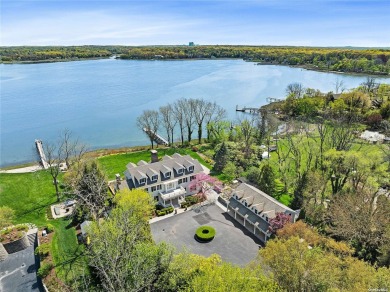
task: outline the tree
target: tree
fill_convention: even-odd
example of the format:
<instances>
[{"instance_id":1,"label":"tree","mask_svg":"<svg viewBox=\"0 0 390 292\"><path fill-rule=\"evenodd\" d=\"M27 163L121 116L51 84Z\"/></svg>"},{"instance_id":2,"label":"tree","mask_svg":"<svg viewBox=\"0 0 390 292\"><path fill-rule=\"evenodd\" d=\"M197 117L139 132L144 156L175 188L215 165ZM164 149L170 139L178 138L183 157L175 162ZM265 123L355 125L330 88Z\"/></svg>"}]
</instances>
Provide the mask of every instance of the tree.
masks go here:
<instances>
[{"instance_id":1,"label":"tree","mask_svg":"<svg viewBox=\"0 0 390 292\"><path fill-rule=\"evenodd\" d=\"M53 184L55 188L58 203L61 200L59 188L59 184L58 177L61 171L61 164L64 158L63 152L62 149L62 142L58 145L53 144L49 142L49 143L44 144L43 148L44 150L45 155L48 168L47 169L51 176L53 180Z\"/></svg>"},{"instance_id":2,"label":"tree","mask_svg":"<svg viewBox=\"0 0 390 292\"><path fill-rule=\"evenodd\" d=\"M214 170L218 172L221 172L226 165L226 164L228 161L228 149L224 141L222 144L220 144L218 149L216 151L214 157L215 164L214 165Z\"/></svg>"},{"instance_id":3,"label":"tree","mask_svg":"<svg viewBox=\"0 0 390 292\"><path fill-rule=\"evenodd\" d=\"M338 78L336 78L336 80L334 84L335 86L335 93L337 94L341 92L341 93L345 91L346 88L345 87L344 81Z\"/></svg>"},{"instance_id":4,"label":"tree","mask_svg":"<svg viewBox=\"0 0 390 292\"><path fill-rule=\"evenodd\" d=\"M178 121L175 117L174 113L174 109L172 105L168 104L167 106L163 106L159 108L160 118L161 123L164 128L165 128L167 135L169 144L173 144L173 137L174 129Z\"/></svg>"},{"instance_id":5,"label":"tree","mask_svg":"<svg viewBox=\"0 0 390 292\"><path fill-rule=\"evenodd\" d=\"M184 106L183 110L184 114L184 119L187 130L188 139L188 143L190 143L192 139L193 128L195 123L195 116L196 100L194 99L183 99Z\"/></svg>"},{"instance_id":6,"label":"tree","mask_svg":"<svg viewBox=\"0 0 390 292\"><path fill-rule=\"evenodd\" d=\"M212 109L212 103L208 102L203 99L195 99L194 102L194 114L197 126L198 126L198 143L200 144L201 142L203 126L203 123L205 119L209 113Z\"/></svg>"},{"instance_id":7,"label":"tree","mask_svg":"<svg viewBox=\"0 0 390 292\"><path fill-rule=\"evenodd\" d=\"M265 164L262 168L260 180L259 179L258 185L261 190L271 196L273 196L275 191L275 175L272 168L269 164Z\"/></svg>"},{"instance_id":8,"label":"tree","mask_svg":"<svg viewBox=\"0 0 390 292\"><path fill-rule=\"evenodd\" d=\"M150 229L147 216L144 212L146 208L150 210L151 206L150 196L145 191L129 191L125 193L119 193L120 197L116 201L118 206L111 211L110 217L100 224L94 222L88 232L91 242L87 251L89 265L93 268L101 285L105 291L158 291L158 286L159 280L167 271L172 260L173 254L172 248L163 243L158 245L154 244L151 238Z\"/></svg>"},{"instance_id":9,"label":"tree","mask_svg":"<svg viewBox=\"0 0 390 292\"><path fill-rule=\"evenodd\" d=\"M83 159L85 153L86 153L87 149L86 145L80 143L78 139L74 140L72 138L72 133L70 130L66 129L61 133L60 138L61 142L62 140L62 146L63 158L65 162L67 169L71 169L74 164L79 165Z\"/></svg>"},{"instance_id":10,"label":"tree","mask_svg":"<svg viewBox=\"0 0 390 292\"><path fill-rule=\"evenodd\" d=\"M300 83L292 83L287 86L286 91L287 96L291 96L297 99L303 97L304 89L303 85Z\"/></svg>"},{"instance_id":11,"label":"tree","mask_svg":"<svg viewBox=\"0 0 390 292\"><path fill-rule=\"evenodd\" d=\"M85 164L82 170L81 175L77 182L75 182L74 187L74 193L77 199L77 204L80 211L85 215L90 215L95 221L100 218L104 211L106 211L108 207L108 186L105 175L103 173L99 168L96 162L94 160L93 162Z\"/></svg>"},{"instance_id":12,"label":"tree","mask_svg":"<svg viewBox=\"0 0 390 292\"><path fill-rule=\"evenodd\" d=\"M331 234L336 237L350 242L355 249L358 256L373 263L378 258L378 249L385 239L384 236L386 229L390 224L390 218L388 215L390 211L390 201L386 196L371 190L358 190L354 192L349 192L338 196L334 196L329 206L329 222L328 227Z\"/></svg>"},{"instance_id":13,"label":"tree","mask_svg":"<svg viewBox=\"0 0 390 292\"><path fill-rule=\"evenodd\" d=\"M137 125L140 130L144 131L149 138L151 143L152 149L154 148L154 140L158 130L159 126L159 115L157 111L153 110L144 110L142 114L142 115L137 118Z\"/></svg>"},{"instance_id":14,"label":"tree","mask_svg":"<svg viewBox=\"0 0 390 292\"><path fill-rule=\"evenodd\" d=\"M278 212L274 218L269 219L269 225L270 223L269 229L272 233L276 233L277 231L281 229L289 223L291 223L291 216L280 212Z\"/></svg>"},{"instance_id":15,"label":"tree","mask_svg":"<svg viewBox=\"0 0 390 292\"><path fill-rule=\"evenodd\" d=\"M15 216L15 211L11 208L7 206L1 206L0 209L0 230L7 226L11 224Z\"/></svg>"},{"instance_id":16,"label":"tree","mask_svg":"<svg viewBox=\"0 0 390 292\"><path fill-rule=\"evenodd\" d=\"M249 158L250 154L251 154L250 149L251 143L252 145L253 138L255 131L254 125L255 119L253 118L249 119L245 118L240 123L240 129L243 137L244 147L245 158Z\"/></svg>"},{"instance_id":17,"label":"tree","mask_svg":"<svg viewBox=\"0 0 390 292\"><path fill-rule=\"evenodd\" d=\"M207 135L207 139L209 142L210 138L212 126L211 128L210 125L212 122L214 125L218 125L226 116L226 110L214 102L215 103L209 103L209 109L206 114L205 119L206 123Z\"/></svg>"},{"instance_id":18,"label":"tree","mask_svg":"<svg viewBox=\"0 0 390 292\"><path fill-rule=\"evenodd\" d=\"M199 191L200 194L207 195L208 191L213 189L216 187L222 188L222 185L220 181L215 178L214 178L207 174L203 173L198 173L195 177L188 185L189 190L191 191L195 191L195 190Z\"/></svg>"},{"instance_id":19,"label":"tree","mask_svg":"<svg viewBox=\"0 0 390 292\"><path fill-rule=\"evenodd\" d=\"M186 106L183 98L174 103L174 114L177 121L180 129L181 143L183 146L184 142L184 132L185 124L184 126L185 119L185 115L184 110Z\"/></svg>"}]
</instances>

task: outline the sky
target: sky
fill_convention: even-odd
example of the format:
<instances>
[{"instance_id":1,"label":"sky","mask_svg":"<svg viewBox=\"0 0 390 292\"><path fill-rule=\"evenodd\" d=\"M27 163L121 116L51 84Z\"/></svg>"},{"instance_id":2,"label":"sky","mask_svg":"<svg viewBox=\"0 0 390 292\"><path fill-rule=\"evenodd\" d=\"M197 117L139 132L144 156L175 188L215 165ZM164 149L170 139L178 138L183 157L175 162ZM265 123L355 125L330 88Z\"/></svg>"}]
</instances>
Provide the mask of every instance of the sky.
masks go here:
<instances>
[{"instance_id":1,"label":"sky","mask_svg":"<svg viewBox=\"0 0 390 292\"><path fill-rule=\"evenodd\" d=\"M41 45L181 45L191 42L204 45L228 44L233 45L345 46L372 47L390 47L390 0L254 0L250 1L234 0L208 0L189 1L185 0L135 1L124 0L100 1L90 0L68 1L50 0L43 1L35 0L0 0L1 31L0 46Z\"/></svg>"}]
</instances>

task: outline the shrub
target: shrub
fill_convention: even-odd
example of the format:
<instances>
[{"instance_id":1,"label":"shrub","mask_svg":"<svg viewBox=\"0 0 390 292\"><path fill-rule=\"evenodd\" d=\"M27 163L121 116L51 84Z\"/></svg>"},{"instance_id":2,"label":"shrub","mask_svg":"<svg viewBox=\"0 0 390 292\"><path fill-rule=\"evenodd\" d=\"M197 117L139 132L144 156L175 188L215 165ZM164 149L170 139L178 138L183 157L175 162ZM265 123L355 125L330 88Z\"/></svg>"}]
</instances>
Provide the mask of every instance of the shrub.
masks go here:
<instances>
[{"instance_id":1,"label":"shrub","mask_svg":"<svg viewBox=\"0 0 390 292\"><path fill-rule=\"evenodd\" d=\"M35 255L38 255L42 258L44 258L48 256L50 251L50 244L48 243L44 243L40 245L35 249Z\"/></svg>"},{"instance_id":2,"label":"shrub","mask_svg":"<svg viewBox=\"0 0 390 292\"><path fill-rule=\"evenodd\" d=\"M199 200L198 197L191 196L187 196L186 198L185 196L185 201L190 205L192 205L198 203Z\"/></svg>"},{"instance_id":3,"label":"shrub","mask_svg":"<svg viewBox=\"0 0 390 292\"><path fill-rule=\"evenodd\" d=\"M50 205L49 207L47 207L46 211L47 217L49 220L52 219L54 219L52 213Z\"/></svg>"},{"instance_id":4,"label":"shrub","mask_svg":"<svg viewBox=\"0 0 390 292\"><path fill-rule=\"evenodd\" d=\"M48 275L53 267L53 264L51 263L46 262L42 262L42 264L40 268L38 269L37 274L39 277L44 278Z\"/></svg>"},{"instance_id":5,"label":"shrub","mask_svg":"<svg viewBox=\"0 0 390 292\"><path fill-rule=\"evenodd\" d=\"M198 241L204 242L208 242L212 240L215 236L216 232L214 228L210 226L200 226L196 231L196 237Z\"/></svg>"},{"instance_id":6,"label":"shrub","mask_svg":"<svg viewBox=\"0 0 390 292\"><path fill-rule=\"evenodd\" d=\"M47 224L46 228L45 228L48 234L49 233L50 233L54 231L54 226L53 225L49 223L50 224Z\"/></svg>"},{"instance_id":7,"label":"shrub","mask_svg":"<svg viewBox=\"0 0 390 292\"><path fill-rule=\"evenodd\" d=\"M26 225L23 224L21 225L16 226L16 230L21 231L28 231L29 227Z\"/></svg>"}]
</instances>

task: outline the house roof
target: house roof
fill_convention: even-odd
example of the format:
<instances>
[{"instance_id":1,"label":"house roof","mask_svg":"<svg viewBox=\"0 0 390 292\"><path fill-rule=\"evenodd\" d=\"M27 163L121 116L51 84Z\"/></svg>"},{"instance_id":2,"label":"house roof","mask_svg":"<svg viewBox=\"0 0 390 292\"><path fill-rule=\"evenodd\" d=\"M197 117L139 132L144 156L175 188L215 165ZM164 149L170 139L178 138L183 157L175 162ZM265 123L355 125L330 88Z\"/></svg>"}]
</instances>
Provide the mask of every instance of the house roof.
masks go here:
<instances>
[{"instance_id":1,"label":"house roof","mask_svg":"<svg viewBox=\"0 0 390 292\"><path fill-rule=\"evenodd\" d=\"M137 188L154 186L160 184L165 181L173 180L190 175L195 175L204 171L200 163L195 159L188 155L183 156L177 153L176 153L171 156L165 155L162 160L157 162L146 164L142 163L138 163L137 166L129 163L126 170L125 175L130 189ZM145 184L139 184L139 180L142 176L143 173L147 179ZM151 178L153 174L157 174L158 178L157 180L152 181ZM171 177L166 177L163 175L167 172L171 172ZM183 173L178 174L177 170L180 168L183 168ZM189 170L190 165L194 167L193 171Z\"/></svg>"},{"instance_id":2,"label":"house roof","mask_svg":"<svg viewBox=\"0 0 390 292\"><path fill-rule=\"evenodd\" d=\"M296 212L278 201L260 190L250 185L245 183L241 183L235 190L232 194L237 196L239 201L243 203L246 202L249 208L253 208L252 207L262 214L266 214L270 218L274 218L277 212L285 213L289 213L296 214Z\"/></svg>"}]
</instances>

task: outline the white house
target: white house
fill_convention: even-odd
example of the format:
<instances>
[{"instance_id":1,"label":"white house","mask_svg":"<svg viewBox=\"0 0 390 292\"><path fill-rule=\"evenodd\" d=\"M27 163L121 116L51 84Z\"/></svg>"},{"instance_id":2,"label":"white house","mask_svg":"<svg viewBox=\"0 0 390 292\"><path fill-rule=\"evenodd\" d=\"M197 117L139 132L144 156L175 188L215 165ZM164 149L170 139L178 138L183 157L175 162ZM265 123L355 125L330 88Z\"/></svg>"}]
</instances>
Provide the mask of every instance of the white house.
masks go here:
<instances>
[{"instance_id":1,"label":"white house","mask_svg":"<svg viewBox=\"0 0 390 292\"><path fill-rule=\"evenodd\" d=\"M197 174L202 173L203 169L199 162L188 155L183 156L177 153L176 153L171 156L165 155L160 162L158 159L156 150L151 150L151 164L141 160L137 164L129 163L125 172L124 172L127 185L129 189L144 189L157 201L163 205L166 206L170 205L177 206L183 201L185 196L193 194L188 189L189 182L193 180Z\"/></svg>"}]
</instances>

